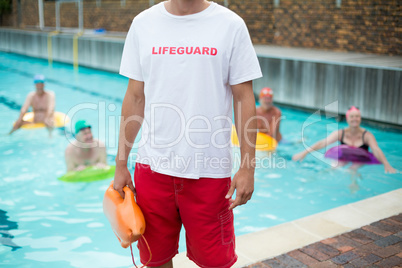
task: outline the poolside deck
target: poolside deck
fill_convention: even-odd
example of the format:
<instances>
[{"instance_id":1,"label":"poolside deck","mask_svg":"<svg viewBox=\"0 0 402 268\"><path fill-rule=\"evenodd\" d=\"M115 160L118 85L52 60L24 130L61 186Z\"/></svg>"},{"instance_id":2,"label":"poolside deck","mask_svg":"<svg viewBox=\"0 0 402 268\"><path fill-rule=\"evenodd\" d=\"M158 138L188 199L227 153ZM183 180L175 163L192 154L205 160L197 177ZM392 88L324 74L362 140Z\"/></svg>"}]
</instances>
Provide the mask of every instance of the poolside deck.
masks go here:
<instances>
[{"instance_id":1,"label":"poolside deck","mask_svg":"<svg viewBox=\"0 0 402 268\"><path fill-rule=\"evenodd\" d=\"M396 265L388 266L384 264L402 260L402 242L402 188L387 193L319 213L287 223L282 224L256 232L236 237L236 249L239 259L233 267L336 267L353 267L346 262L342 264L335 264L335 262L354 261L356 267L368 267L356 265L361 262L385 262L373 267L399 267ZM174 268L196 268L197 266L187 258L184 251L173 259ZM377 253L381 260L376 261L373 252ZM368 254L364 255L370 249L374 250ZM307 265L302 261L311 261ZM300 262L300 266L292 263ZM285 264L286 260L290 262Z\"/></svg>"},{"instance_id":2,"label":"poolside deck","mask_svg":"<svg viewBox=\"0 0 402 268\"><path fill-rule=\"evenodd\" d=\"M302 268L307 267L319 268L320 267L343 267L347 268L362 267L402 267L402 213L373 223L344 234L317 242L289 252L270 259L246 266L248 268L267 268L298 267Z\"/></svg>"},{"instance_id":3,"label":"poolside deck","mask_svg":"<svg viewBox=\"0 0 402 268\"><path fill-rule=\"evenodd\" d=\"M288 59L335 64L355 66L361 66L377 68L402 69L402 56L392 56L371 54L352 52L344 52L327 50L303 48L289 47L283 47L268 45L254 45L257 55L261 57Z\"/></svg>"}]
</instances>

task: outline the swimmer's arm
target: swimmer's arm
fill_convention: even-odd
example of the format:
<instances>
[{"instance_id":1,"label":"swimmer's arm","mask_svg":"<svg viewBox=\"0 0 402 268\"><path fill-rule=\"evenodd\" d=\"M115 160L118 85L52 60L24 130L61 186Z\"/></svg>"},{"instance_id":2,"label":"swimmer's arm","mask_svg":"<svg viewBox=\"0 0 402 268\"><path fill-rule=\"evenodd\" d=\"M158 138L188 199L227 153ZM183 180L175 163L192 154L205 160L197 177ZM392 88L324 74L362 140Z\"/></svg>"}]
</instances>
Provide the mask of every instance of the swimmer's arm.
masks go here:
<instances>
[{"instance_id":1,"label":"swimmer's arm","mask_svg":"<svg viewBox=\"0 0 402 268\"><path fill-rule=\"evenodd\" d=\"M373 134L369 132L367 132L365 136L366 141L369 146L372 150L375 157L383 164L384 164L384 168L386 173L396 173L396 170L390 165L381 149L380 149L376 140Z\"/></svg>"},{"instance_id":2,"label":"swimmer's arm","mask_svg":"<svg viewBox=\"0 0 402 268\"><path fill-rule=\"evenodd\" d=\"M107 165L107 154L105 145L104 145L102 141L101 143L99 140L99 146L100 154L99 163L106 165Z\"/></svg>"},{"instance_id":3,"label":"swimmer's arm","mask_svg":"<svg viewBox=\"0 0 402 268\"><path fill-rule=\"evenodd\" d=\"M231 204L229 209L233 209L237 206L247 203L251 198L254 188L255 153L255 149L257 126L255 100L252 88L252 80L238 85L232 85L231 87L233 95L235 122L236 130L239 138L241 155L241 165L239 171L234 176L229 190L226 196ZM235 190L236 188L236 197L234 200L231 198Z\"/></svg>"},{"instance_id":4,"label":"swimmer's arm","mask_svg":"<svg viewBox=\"0 0 402 268\"><path fill-rule=\"evenodd\" d=\"M274 138L279 142L281 140L280 127L280 126L282 115L280 110L278 110L277 117L274 119L276 120L275 123L275 128L276 128L275 132L275 136Z\"/></svg>"},{"instance_id":5,"label":"swimmer's arm","mask_svg":"<svg viewBox=\"0 0 402 268\"><path fill-rule=\"evenodd\" d=\"M135 194L135 189L131 179L130 171L128 171L127 164L129 155L136 137L141 127L144 116L145 101L144 86L144 82L129 79L127 90L123 102L121 116L122 114L119 135L118 151L115 159L116 161L116 168L114 180L114 189L118 191L123 198L124 196L123 187L127 185Z\"/></svg>"},{"instance_id":6,"label":"swimmer's arm","mask_svg":"<svg viewBox=\"0 0 402 268\"><path fill-rule=\"evenodd\" d=\"M98 168L102 168L102 169L107 167L107 155L106 148L104 143L98 140L97 152L97 157L94 162L94 166Z\"/></svg>"},{"instance_id":7,"label":"swimmer's arm","mask_svg":"<svg viewBox=\"0 0 402 268\"><path fill-rule=\"evenodd\" d=\"M25 101L24 104L21 109L19 119L17 120L22 120L23 117L28 110L32 103L32 99L34 95L34 92L30 92L27 96Z\"/></svg>"},{"instance_id":8,"label":"swimmer's arm","mask_svg":"<svg viewBox=\"0 0 402 268\"><path fill-rule=\"evenodd\" d=\"M309 153L319 150L335 142L340 140L341 134L341 130L339 130L332 132L330 135L323 139L317 142L310 147L305 147L307 148L303 151L294 155L292 158L292 160L296 161L300 160L300 161L304 159Z\"/></svg>"},{"instance_id":9,"label":"swimmer's arm","mask_svg":"<svg viewBox=\"0 0 402 268\"><path fill-rule=\"evenodd\" d=\"M75 171L79 171L83 170L87 168L87 166L86 166L82 164L77 166L72 170Z\"/></svg>"},{"instance_id":10,"label":"swimmer's arm","mask_svg":"<svg viewBox=\"0 0 402 268\"><path fill-rule=\"evenodd\" d=\"M32 99L34 95L34 92L30 92L27 96L25 102L20 111L20 114L17 120L13 126L9 134L10 135L15 131L21 127L23 123L23 118L25 114L28 110L32 103Z\"/></svg>"},{"instance_id":11,"label":"swimmer's arm","mask_svg":"<svg viewBox=\"0 0 402 268\"><path fill-rule=\"evenodd\" d=\"M49 94L49 104L46 115L46 118L48 118L52 116L53 116L55 107L55 93L50 91L48 92Z\"/></svg>"},{"instance_id":12,"label":"swimmer's arm","mask_svg":"<svg viewBox=\"0 0 402 268\"><path fill-rule=\"evenodd\" d=\"M65 151L65 159L67 168L67 172L75 170L76 166L73 160L72 151L71 153L71 148L68 147L70 146L68 146Z\"/></svg>"},{"instance_id":13,"label":"swimmer's arm","mask_svg":"<svg viewBox=\"0 0 402 268\"><path fill-rule=\"evenodd\" d=\"M269 123L266 117L263 116L261 111L261 107L257 107L259 108L256 108L256 112L257 124L258 132L260 132L269 135L270 128Z\"/></svg>"}]
</instances>

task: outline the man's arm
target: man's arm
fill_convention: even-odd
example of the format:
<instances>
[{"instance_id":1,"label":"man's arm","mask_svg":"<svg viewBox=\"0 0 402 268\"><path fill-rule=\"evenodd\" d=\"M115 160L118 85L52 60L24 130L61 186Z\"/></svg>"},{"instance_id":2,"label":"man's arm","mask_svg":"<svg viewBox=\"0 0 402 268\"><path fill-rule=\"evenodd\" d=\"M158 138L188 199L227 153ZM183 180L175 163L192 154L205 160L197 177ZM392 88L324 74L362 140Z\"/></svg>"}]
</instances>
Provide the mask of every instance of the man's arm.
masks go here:
<instances>
[{"instance_id":1,"label":"man's arm","mask_svg":"<svg viewBox=\"0 0 402 268\"><path fill-rule=\"evenodd\" d=\"M257 126L258 132L264 133L265 134L269 134L270 128L269 122L266 117L263 116L261 111L261 107L257 107L259 108L256 108L256 112Z\"/></svg>"},{"instance_id":2,"label":"man's arm","mask_svg":"<svg viewBox=\"0 0 402 268\"><path fill-rule=\"evenodd\" d=\"M241 155L241 163L240 168L233 178L231 186L226 197L231 203L229 209L233 209L237 206L245 204L251 197L254 190L255 150L256 137L257 127L255 101L252 86L252 81L247 82L231 86L233 94L235 120L235 124L239 139ZM235 190L236 188L236 197L234 200L231 198Z\"/></svg>"},{"instance_id":3,"label":"man's arm","mask_svg":"<svg viewBox=\"0 0 402 268\"><path fill-rule=\"evenodd\" d=\"M100 163L107 165L107 155L106 148L103 144L103 146L99 148L101 150L100 157Z\"/></svg>"},{"instance_id":4,"label":"man's arm","mask_svg":"<svg viewBox=\"0 0 402 268\"><path fill-rule=\"evenodd\" d=\"M135 194L135 189L127 165L128 157L136 137L141 127L144 116L145 101L144 88L144 82L129 79L127 90L123 101L122 110L122 115L120 127L118 151L116 158L116 168L114 180L114 189L118 191L124 199L124 194L123 187L128 186Z\"/></svg>"},{"instance_id":5,"label":"man's arm","mask_svg":"<svg viewBox=\"0 0 402 268\"><path fill-rule=\"evenodd\" d=\"M31 105L33 96L34 96L34 92L30 92L27 96L23 106L22 107L20 111L20 115L18 120L22 120L23 117L28 110Z\"/></svg>"},{"instance_id":6,"label":"man's arm","mask_svg":"<svg viewBox=\"0 0 402 268\"><path fill-rule=\"evenodd\" d=\"M98 144L97 148L99 155L97 162L95 165L102 168L106 166L107 166L107 153L105 144L101 141L97 140Z\"/></svg>"},{"instance_id":7,"label":"man's arm","mask_svg":"<svg viewBox=\"0 0 402 268\"><path fill-rule=\"evenodd\" d=\"M48 97L48 106L47 108L45 117L44 122L48 127L53 127L54 125L54 118L55 100L55 93L51 91L47 91Z\"/></svg>"},{"instance_id":8,"label":"man's arm","mask_svg":"<svg viewBox=\"0 0 402 268\"><path fill-rule=\"evenodd\" d=\"M51 91L48 92L49 96L48 108L47 111L46 116L49 117L54 115L55 105L56 100L55 99L55 93Z\"/></svg>"},{"instance_id":9,"label":"man's arm","mask_svg":"<svg viewBox=\"0 0 402 268\"><path fill-rule=\"evenodd\" d=\"M22 126L23 122L23 118L25 114L28 110L31 105L32 100L34 93L35 92L30 92L27 96L23 106L22 107L20 111L20 114L13 127L9 133L9 135L11 134Z\"/></svg>"},{"instance_id":10,"label":"man's arm","mask_svg":"<svg viewBox=\"0 0 402 268\"><path fill-rule=\"evenodd\" d=\"M280 110L278 108L277 113L277 115L275 117L275 134L274 138L279 142L281 141L282 137L280 131L280 127L281 119L282 115Z\"/></svg>"},{"instance_id":11,"label":"man's arm","mask_svg":"<svg viewBox=\"0 0 402 268\"><path fill-rule=\"evenodd\" d=\"M71 146L70 145L66 148L65 153L65 159L67 168L67 172L72 171L75 169L75 164L73 160L74 159L72 155L73 154Z\"/></svg>"}]
</instances>

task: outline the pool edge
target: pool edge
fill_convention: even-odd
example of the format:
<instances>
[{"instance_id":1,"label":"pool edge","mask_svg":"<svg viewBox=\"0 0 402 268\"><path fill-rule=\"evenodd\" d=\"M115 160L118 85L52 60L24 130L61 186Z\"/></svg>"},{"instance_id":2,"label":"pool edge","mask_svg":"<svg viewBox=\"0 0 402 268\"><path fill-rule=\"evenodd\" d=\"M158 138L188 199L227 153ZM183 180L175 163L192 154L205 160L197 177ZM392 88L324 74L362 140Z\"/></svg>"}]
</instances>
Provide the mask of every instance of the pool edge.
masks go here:
<instances>
[{"instance_id":1,"label":"pool edge","mask_svg":"<svg viewBox=\"0 0 402 268\"><path fill-rule=\"evenodd\" d=\"M241 267L261 261L319 241L328 238L356 229L374 222L397 214L402 213L402 206L397 204L402 204L402 188L383 194L352 203L331 209L299 219L268 228L260 231L242 235L236 238L236 251L239 258L233 267ZM182 252L173 258L174 267L178 268L182 267L191 268L197 266L186 257L186 252Z\"/></svg>"}]
</instances>

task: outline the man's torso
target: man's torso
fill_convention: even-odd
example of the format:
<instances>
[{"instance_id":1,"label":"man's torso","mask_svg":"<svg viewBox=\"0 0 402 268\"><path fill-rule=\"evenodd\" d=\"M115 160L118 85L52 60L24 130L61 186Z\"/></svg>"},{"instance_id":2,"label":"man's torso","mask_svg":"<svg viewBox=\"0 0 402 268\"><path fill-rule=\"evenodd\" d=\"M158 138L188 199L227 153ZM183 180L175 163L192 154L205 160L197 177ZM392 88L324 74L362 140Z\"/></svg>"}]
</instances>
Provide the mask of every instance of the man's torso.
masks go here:
<instances>
[{"instance_id":1,"label":"man's torso","mask_svg":"<svg viewBox=\"0 0 402 268\"><path fill-rule=\"evenodd\" d=\"M95 146L97 147L89 148L80 148L78 144L74 143L69 145L71 147L67 150L70 152L69 158L73 160L75 168L81 165L87 166L91 166L96 164L100 162L101 160L102 153L104 149L103 147ZM94 139L94 143L98 144L98 141Z\"/></svg>"},{"instance_id":2,"label":"man's torso","mask_svg":"<svg viewBox=\"0 0 402 268\"><path fill-rule=\"evenodd\" d=\"M162 3L155 6L137 16L134 20L126 41L120 73L135 80L144 81L145 105L142 139L145 144L139 147L137 162L151 165L154 171L173 176L186 176L190 178L197 178L201 176L221 178L231 176L231 152L230 136L232 121L232 93L230 85L241 83L256 78L260 72L257 59L244 23L240 17L225 8L213 3L202 12L187 16L174 16L167 12ZM203 168L209 160L225 162L225 167L213 169ZM236 49L245 44L246 49ZM131 64L137 64L133 69ZM244 55L237 55L243 51ZM163 168L161 164L166 164Z\"/></svg>"},{"instance_id":3,"label":"man's torso","mask_svg":"<svg viewBox=\"0 0 402 268\"><path fill-rule=\"evenodd\" d=\"M33 110L34 116L34 121L35 123L42 122L46 119L46 117L50 103L50 99L51 97L49 92L45 92L42 96L36 93L33 96L31 101L31 105Z\"/></svg>"}]
</instances>

